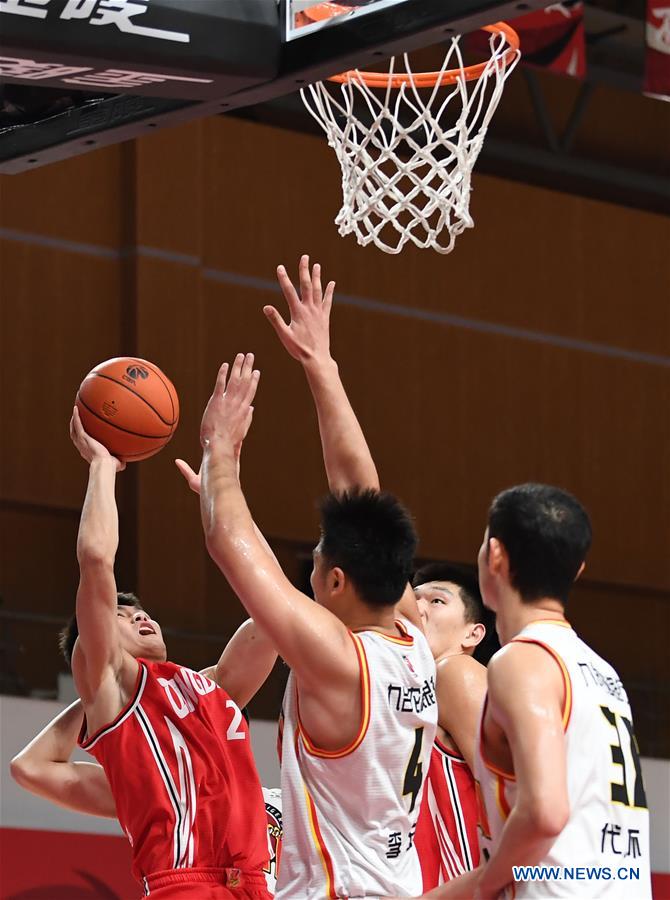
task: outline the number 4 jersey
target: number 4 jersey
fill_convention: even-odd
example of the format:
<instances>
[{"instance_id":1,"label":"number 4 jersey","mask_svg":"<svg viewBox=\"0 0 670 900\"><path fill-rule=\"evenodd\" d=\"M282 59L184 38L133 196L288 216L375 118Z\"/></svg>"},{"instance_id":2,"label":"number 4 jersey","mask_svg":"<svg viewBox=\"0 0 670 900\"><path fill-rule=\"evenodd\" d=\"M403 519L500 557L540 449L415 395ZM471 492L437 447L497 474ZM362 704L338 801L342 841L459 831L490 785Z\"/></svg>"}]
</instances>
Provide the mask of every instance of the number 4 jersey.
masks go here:
<instances>
[{"instance_id":1,"label":"number 4 jersey","mask_svg":"<svg viewBox=\"0 0 670 900\"><path fill-rule=\"evenodd\" d=\"M651 899L650 872L649 821L638 750L633 730L631 710L625 690L615 670L576 635L567 622L545 620L528 625L512 640L540 645L554 658L563 675L565 694L563 719L566 739L568 789L570 809L569 821L539 866L554 867L555 871L541 873L541 881L517 881L507 894L518 898L581 897ZM495 850L508 815L515 802L516 785L513 777L487 762L480 729L476 758L476 775L480 790L480 840L483 854L489 855Z\"/></svg>"},{"instance_id":2,"label":"number 4 jersey","mask_svg":"<svg viewBox=\"0 0 670 900\"><path fill-rule=\"evenodd\" d=\"M435 664L424 636L412 626L398 623L395 637L370 630L350 634L359 657L362 716L358 733L350 743L338 751L325 751L315 746L300 722L296 680L291 673L284 698L282 748L282 795L285 837L277 888L278 900L315 900L387 896L415 896L421 893L422 877L414 840L424 776L427 772L436 728Z\"/></svg>"},{"instance_id":3,"label":"number 4 jersey","mask_svg":"<svg viewBox=\"0 0 670 900\"><path fill-rule=\"evenodd\" d=\"M133 697L111 724L85 737L86 721L79 741L103 766L115 800L119 820L133 848L133 874L149 891L155 873L187 880L194 869L231 869L234 882L236 873L257 873L261 883L268 858L268 830L263 796L250 745L249 731L240 711L224 690L203 675L169 662L157 663L138 659L138 677Z\"/></svg>"}]
</instances>

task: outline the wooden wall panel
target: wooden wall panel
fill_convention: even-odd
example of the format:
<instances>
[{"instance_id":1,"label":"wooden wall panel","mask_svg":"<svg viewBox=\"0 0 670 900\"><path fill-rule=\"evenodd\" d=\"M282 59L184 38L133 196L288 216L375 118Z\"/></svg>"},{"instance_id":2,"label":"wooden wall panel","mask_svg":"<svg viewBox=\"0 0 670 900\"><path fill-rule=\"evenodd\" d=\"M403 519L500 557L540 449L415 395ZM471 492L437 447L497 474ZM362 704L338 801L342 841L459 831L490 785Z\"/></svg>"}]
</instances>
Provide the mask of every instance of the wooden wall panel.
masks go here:
<instances>
[{"instance_id":1,"label":"wooden wall panel","mask_svg":"<svg viewBox=\"0 0 670 900\"><path fill-rule=\"evenodd\" d=\"M205 123L200 121L181 127L169 129L134 142L137 149L137 231L139 244L195 255L200 255L200 232L202 225L202 194L210 189L202 177L202 139Z\"/></svg>"},{"instance_id":2,"label":"wooden wall panel","mask_svg":"<svg viewBox=\"0 0 670 900\"><path fill-rule=\"evenodd\" d=\"M124 145L118 145L80 156L16 176L0 174L0 226L63 239L116 247L123 242L122 196L119 189L123 171Z\"/></svg>"},{"instance_id":3,"label":"wooden wall panel","mask_svg":"<svg viewBox=\"0 0 670 900\"><path fill-rule=\"evenodd\" d=\"M475 228L459 237L456 251L447 257L409 247L397 256L388 256L371 247L359 248L353 237L340 238L333 221L341 203L339 165L323 139L221 117L207 121L203 175L204 230L203 240L205 264L228 272L271 278L279 261L293 269L300 253L309 252L338 283L339 291L368 298L656 353L670 352L670 311L659 295L670 283L669 225L665 217L480 175L475 176L472 203ZM220 162L225 149L226 165Z\"/></svg>"},{"instance_id":4,"label":"wooden wall panel","mask_svg":"<svg viewBox=\"0 0 670 900\"><path fill-rule=\"evenodd\" d=\"M119 294L119 262L10 241L1 241L0 246L0 270L2 274L2 327L0 350L3 368L1 392L3 425L2 432L2 498L47 505L76 507L81 501L81 464L70 443L68 425L77 388L85 375L98 362L118 354L120 323Z\"/></svg>"}]
</instances>

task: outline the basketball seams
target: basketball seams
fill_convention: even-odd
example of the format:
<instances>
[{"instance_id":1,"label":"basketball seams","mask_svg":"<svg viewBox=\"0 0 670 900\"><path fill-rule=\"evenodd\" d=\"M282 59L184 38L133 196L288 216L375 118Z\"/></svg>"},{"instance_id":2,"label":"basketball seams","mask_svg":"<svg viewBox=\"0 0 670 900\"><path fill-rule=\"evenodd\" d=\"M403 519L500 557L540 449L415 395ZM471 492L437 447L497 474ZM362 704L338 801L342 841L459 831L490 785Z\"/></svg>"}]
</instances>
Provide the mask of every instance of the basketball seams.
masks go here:
<instances>
[{"instance_id":1,"label":"basketball seams","mask_svg":"<svg viewBox=\"0 0 670 900\"><path fill-rule=\"evenodd\" d=\"M148 361L137 358L137 361L147 366L159 379L165 387L169 397L171 405L173 420L172 425L173 429L177 423L177 419L175 419L175 408L172 396L173 390L176 396L176 390L171 382L168 384L164 375Z\"/></svg>"},{"instance_id":2,"label":"basketball seams","mask_svg":"<svg viewBox=\"0 0 670 900\"><path fill-rule=\"evenodd\" d=\"M122 381L112 376L93 371L90 375L110 381L124 388L144 402L155 414L163 423L173 431L176 423L173 418L172 422L167 421L149 401L138 392ZM168 389L168 395L170 400L173 417L174 415L174 405Z\"/></svg>"},{"instance_id":3,"label":"basketball seams","mask_svg":"<svg viewBox=\"0 0 670 900\"><path fill-rule=\"evenodd\" d=\"M160 440L167 443L172 435L149 435L133 431L123 427L118 424L114 423L95 412L83 399L80 392L78 390L76 398L91 415L108 425L110 427L131 435L151 440Z\"/></svg>"}]
</instances>

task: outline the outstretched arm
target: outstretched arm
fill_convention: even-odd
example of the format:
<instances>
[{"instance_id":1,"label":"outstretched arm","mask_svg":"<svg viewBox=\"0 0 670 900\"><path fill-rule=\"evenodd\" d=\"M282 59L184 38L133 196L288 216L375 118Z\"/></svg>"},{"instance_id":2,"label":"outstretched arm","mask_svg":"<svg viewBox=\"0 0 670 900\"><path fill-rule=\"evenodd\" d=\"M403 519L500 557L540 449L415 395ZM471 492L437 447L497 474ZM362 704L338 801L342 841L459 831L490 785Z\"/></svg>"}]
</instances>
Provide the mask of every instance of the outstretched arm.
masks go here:
<instances>
[{"instance_id":1,"label":"outstretched arm","mask_svg":"<svg viewBox=\"0 0 670 900\"><path fill-rule=\"evenodd\" d=\"M224 688L238 706L243 707L252 699L265 682L273 668L277 658L277 652L271 639L259 629L253 620L249 619L241 625L226 646L217 664L208 669L206 674ZM201 472L196 473L184 460L176 459L176 465L192 491L199 495L201 490ZM274 553L255 523L253 523L254 532L259 542L271 559L278 564ZM238 473L239 475L239 461L240 445L236 450ZM252 421L249 415L248 425Z\"/></svg>"},{"instance_id":2,"label":"outstretched arm","mask_svg":"<svg viewBox=\"0 0 670 900\"><path fill-rule=\"evenodd\" d=\"M365 437L340 377L338 366L330 353L330 318L335 282L330 281L323 293L320 264L315 264L310 272L308 255L302 255L299 266L300 297L283 266L279 266L277 272L279 282L290 312L290 323L286 323L274 306L264 306L264 313L273 326L282 344L290 355L302 364L316 407L324 461L330 490L336 492L356 488L380 490L379 477ZM409 585L397 607L397 611L423 630L413 591Z\"/></svg>"},{"instance_id":3,"label":"outstretched arm","mask_svg":"<svg viewBox=\"0 0 670 900\"><path fill-rule=\"evenodd\" d=\"M83 720L83 709L80 701L76 701L50 722L10 763L11 774L16 782L26 790L65 808L76 812L116 819L117 814L109 785L101 766L93 763L70 760Z\"/></svg>"},{"instance_id":4,"label":"outstretched arm","mask_svg":"<svg viewBox=\"0 0 670 900\"><path fill-rule=\"evenodd\" d=\"M330 314L335 283L330 281L323 293L320 264L315 264L310 272L308 255L302 255L299 267L300 297L282 265L277 270L279 283L289 308L291 322L287 325L275 307L267 306L263 309L288 353L302 364L314 400L317 413L325 466L330 490L336 492L354 488L372 488L379 491L379 477L364 435L340 377L338 367L330 352Z\"/></svg>"},{"instance_id":5,"label":"outstretched arm","mask_svg":"<svg viewBox=\"0 0 670 900\"><path fill-rule=\"evenodd\" d=\"M201 429L201 440L204 448L201 472L201 513L208 551L255 622L274 644L280 654L306 687L345 680L358 681L358 664L354 646L344 625L331 613L315 604L291 585L276 560L270 556L258 537L239 483L235 447L257 387L259 373L253 371L253 355L238 354L228 379L228 364L221 367L215 388L204 414Z\"/></svg>"},{"instance_id":6,"label":"outstretched arm","mask_svg":"<svg viewBox=\"0 0 670 900\"><path fill-rule=\"evenodd\" d=\"M116 475L125 465L110 455L104 446L88 436L82 426L77 408L75 407L70 427L71 438L82 456L89 464L89 480L81 516L77 544L77 555L80 571L80 579L76 600L76 613L79 635L73 656L73 673L78 692L85 703L93 700L106 673L121 668L122 654L116 621L117 611L117 592L114 574L114 562L118 544L118 515L114 493Z\"/></svg>"}]
</instances>

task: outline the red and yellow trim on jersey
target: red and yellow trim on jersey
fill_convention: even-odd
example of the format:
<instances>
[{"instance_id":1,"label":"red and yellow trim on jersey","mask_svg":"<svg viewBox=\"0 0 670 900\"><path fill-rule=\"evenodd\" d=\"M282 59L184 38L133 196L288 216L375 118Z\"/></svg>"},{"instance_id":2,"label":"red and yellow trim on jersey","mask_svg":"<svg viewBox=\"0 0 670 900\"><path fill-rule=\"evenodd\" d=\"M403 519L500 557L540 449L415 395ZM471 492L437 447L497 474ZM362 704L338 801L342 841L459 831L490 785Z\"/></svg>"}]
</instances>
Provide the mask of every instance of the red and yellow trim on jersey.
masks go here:
<instances>
[{"instance_id":1,"label":"red and yellow trim on jersey","mask_svg":"<svg viewBox=\"0 0 670 900\"><path fill-rule=\"evenodd\" d=\"M370 719L371 706L369 666L362 641L355 633L349 632L350 636L354 643L358 658L360 679L361 697L361 722L357 733L351 742L346 746L338 750L325 750L316 746L309 737L300 719L299 702L296 683L296 703L298 727L298 732L307 752L314 756L327 759L337 759L349 755L360 746L368 730Z\"/></svg>"},{"instance_id":2,"label":"red and yellow trim on jersey","mask_svg":"<svg viewBox=\"0 0 670 900\"><path fill-rule=\"evenodd\" d=\"M316 848L323 867L326 881L326 895L327 900L337 900L338 895L335 890L335 882L333 865L331 856L326 847L319 827L318 820L314 803L306 787L303 782L303 787L306 803L312 839Z\"/></svg>"},{"instance_id":3,"label":"red and yellow trim on jersey","mask_svg":"<svg viewBox=\"0 0 670 900\"><path fill-rule=\"evenodd\" d=\"M487 757L485 749L484 725L486 712L488 705L488 692L484 699L484 703L480 723L479 746L479 752L482 760L486 768L498 777L512 782L516 781L515 774L506 772L492 763Z\"/></svg>"},{"instance_id":4,"label":"red and yellow trim on jersey","mask_svg":"<svg viewBox=\"0 0 670 900\"><path fill-rule=\"evenodd\" d=\"M504 822L509 816L511 809L505 793L505 778L498 775L496 780L495 789L495 795L497 807L500 815Z\"/></svg>"},{"instance_id":5,"label":"red and yellow trim on jersey","mask_svg":"<svg viewBox=\"0 0 670 900\"><path fill-rule=\"evenodd\" d=\"M565 628L571 629L572 627L570 623L565 619L540 619L528 623L527 627L535 625L554 625Z\"/></svg>"},{"instance_id":6,"label":"red and yellow trim on jersey","mask_svg":"<svg viewBox=\"0 0 670 900\"><path fill-rule=\"evenodd\" d=\"M391 643L393 643L405 646L414 646L414 638L410 635L402 622L396 619L394 623L400 634L396 636L387 635L380 632L373 632Z\"/></svg>"},{"instance_id":7,"label":"red and yellow trim on jersey","mask_svg":"<svg viewBox=\"0 0 670 900\"><path fill-rule=\"evenodd\" d=\"M551 655L559 666L563 678L564 688L564 696L562 718L563 731L567 731L572 711L572 687L570 675L566 666L560 655L550 646L544 642L535 638L520 636L513 638L511 642L519 642L535 644L541 647Z\"/></svg>"}]
</instances>

